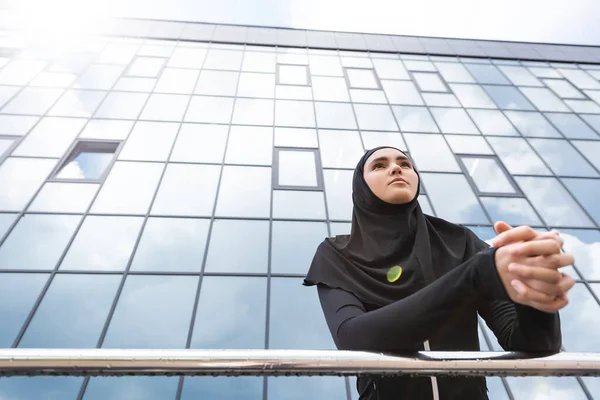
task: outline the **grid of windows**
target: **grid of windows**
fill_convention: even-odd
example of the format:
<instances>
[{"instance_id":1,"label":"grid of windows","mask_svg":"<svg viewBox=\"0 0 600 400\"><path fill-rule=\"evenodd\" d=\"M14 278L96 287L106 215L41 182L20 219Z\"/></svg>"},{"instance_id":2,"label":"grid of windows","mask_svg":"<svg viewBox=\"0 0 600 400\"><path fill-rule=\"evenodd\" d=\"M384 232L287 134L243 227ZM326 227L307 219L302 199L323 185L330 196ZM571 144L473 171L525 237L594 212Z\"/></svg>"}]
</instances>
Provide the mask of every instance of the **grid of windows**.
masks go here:
<instances>
[{"instance_id":1,"label":"grid of windows","mask_svg":"<svg viewBox=\"0 0 600 400\"><path fill-rule=\"evenodd\" d=\"M597 65L558 66L544 63L358 52L113 38L91 41L82 62L59 64L50 60L13 57L0 66L0 319L0 347L334 348L315 294L300 285L316 246L325 236L349 233L351 216L351 178L354 165L366 149L387 144L408 150L422 174L424 190L419 200L425 212L472 227L484 240L493 237L492 222L502 219L514 225L527 224L540 229L559 228L566 239L564 249L576 253L577 265L564 270L579 281L563 322L565 349L576 351L600 351L600 342L595 332L599 313L600 179L600 84ZM277 399L294 387L317 399L352 398L344 378L127 378L32 378L26 386L19 378L0 379L0 396L39 397L51 389L65 398L113 397L125 390L138 390L147 398L190 398L218 396ZM584 379L492 379L487 379L493 394L525 397L539 384L572 399L585 396L582 385L600 400L597 383ZM493 335L482 325L483 349L497 349Z\"/></svg>"}]
</instances>

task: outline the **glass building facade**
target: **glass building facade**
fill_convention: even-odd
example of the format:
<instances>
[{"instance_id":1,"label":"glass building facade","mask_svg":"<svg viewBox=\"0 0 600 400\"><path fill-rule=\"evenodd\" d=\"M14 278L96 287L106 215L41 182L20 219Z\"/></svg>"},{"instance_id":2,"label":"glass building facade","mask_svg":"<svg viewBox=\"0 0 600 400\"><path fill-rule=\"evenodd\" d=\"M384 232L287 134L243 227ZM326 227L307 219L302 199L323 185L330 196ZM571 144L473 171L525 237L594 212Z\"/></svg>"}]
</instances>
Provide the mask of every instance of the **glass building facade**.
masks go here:
<instances>
[{"instance_id":1,"label":"glass building facade","mask_svg":"<svg viewBox=\"0 0 600 400\"><path fill-rule=\"evenodd\" d=\"M327 236L349 232L351 216L351 176L355 164L365 150L384 144L406 149L421 172L423 190L419 200L426 213L469 226L484 240L494 236L492 225L497 219L542 230L558 228L565 238L565 250L575 253L576 265L564 269L577 280L568 305L561 313L564 351L600 353L600 48L389 36L125 20L117 20L104 35L81 36L74 45L51 50L7 27L0 38L0 348L120 348L335 349L313 288L300 285L318 244ZM356 399L355 379L334 377L91 377L0 378L0 399ZM600 399L600 378L492 378L488 378L490 399ZM502 350L484 323L480 327L481 351Z\"/></svg>"}]
</instances>

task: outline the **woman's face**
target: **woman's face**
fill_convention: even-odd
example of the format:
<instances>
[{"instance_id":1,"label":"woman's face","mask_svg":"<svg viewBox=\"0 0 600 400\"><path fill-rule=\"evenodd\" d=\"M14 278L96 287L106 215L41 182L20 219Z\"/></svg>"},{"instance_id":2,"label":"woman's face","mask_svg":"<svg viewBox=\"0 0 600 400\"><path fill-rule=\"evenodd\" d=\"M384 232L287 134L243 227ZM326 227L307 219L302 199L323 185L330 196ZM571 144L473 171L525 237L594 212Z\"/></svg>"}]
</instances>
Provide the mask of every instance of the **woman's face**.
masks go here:
<instances>
[{"instance_id":1,"label":"woman's face","mask_svg":"<svg viewBox=\"0 0 600 400\"><path fill-rule=\"evenodd\" d=\"M416 194L418 187L419 179L417 174L413 168L411 161L401 152L395 149L389 148L385 148L377 151L370 156L365 163L363 176L366 182L374 194L383 201L393 204L401 204L411 202Z\"/></svg>"}]
</instances>

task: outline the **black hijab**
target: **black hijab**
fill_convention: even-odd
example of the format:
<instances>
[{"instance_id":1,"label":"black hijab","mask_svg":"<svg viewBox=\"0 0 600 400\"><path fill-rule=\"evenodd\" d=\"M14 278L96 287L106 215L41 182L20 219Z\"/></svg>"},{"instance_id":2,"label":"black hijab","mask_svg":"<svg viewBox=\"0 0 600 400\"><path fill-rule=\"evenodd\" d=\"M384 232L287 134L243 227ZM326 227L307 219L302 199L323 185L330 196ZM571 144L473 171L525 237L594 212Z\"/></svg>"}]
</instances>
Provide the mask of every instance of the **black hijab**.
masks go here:
<instances>
[{"instance_id":1,"label":"black hijab","mask_svg":"<svg viewBox=\"0 0 600 400\"><path fill-rule=\"evenodd\" d=\"M304 282L305 287L320 284L335 288L340 288L352 293L364 303L383 306L412 294L441 276L463 261L467 240L464 228L431 216L424 215L418 202L418 197L420 190L420 177L415 197L410 202L403 204L390 204L378 198L371 190L365 181L363 175L366 160L375 152L383 148L396 148L388 146L381 146L366 152L356 166L353 177L352 190L353 209L351 234L327 238L319 246ZM387 279L388 272L392 266L400 266L403 272L398 279L392 282Z\"/></svg>"}]
</instances>

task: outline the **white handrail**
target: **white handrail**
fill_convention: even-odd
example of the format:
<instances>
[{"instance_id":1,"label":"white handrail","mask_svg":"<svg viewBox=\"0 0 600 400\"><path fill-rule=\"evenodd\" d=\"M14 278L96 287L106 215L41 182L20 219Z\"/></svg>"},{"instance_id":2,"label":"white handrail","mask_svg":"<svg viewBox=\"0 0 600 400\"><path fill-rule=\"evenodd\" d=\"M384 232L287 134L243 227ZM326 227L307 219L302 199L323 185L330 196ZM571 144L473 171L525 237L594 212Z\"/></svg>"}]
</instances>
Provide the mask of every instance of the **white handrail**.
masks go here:
<instances>
[{"instance_id":1,"label":"white handrail","mask_svg":"<svg viewBox=\"0 0 600 400\"><path fill-rule=\"evenodd\" d=\"M214 375L237 376L241 375L264 376L300 375L304 376L321 375L345 376L366 374L427 376L450 375L473 376L600 376L600 353L572 353L566 352L550 355L503 352L420 352L404 356L393 356L375 353L346 351L288 350L209 350L183 349L179 350L161 349L0 349L0 376L39 375L62 375L85 376L108 375Z\"/></svg>"}]
</instances>

